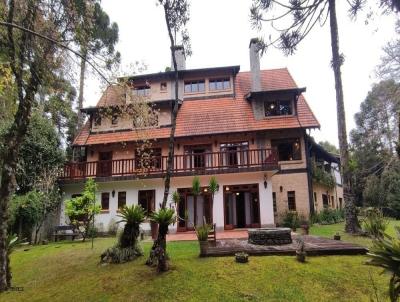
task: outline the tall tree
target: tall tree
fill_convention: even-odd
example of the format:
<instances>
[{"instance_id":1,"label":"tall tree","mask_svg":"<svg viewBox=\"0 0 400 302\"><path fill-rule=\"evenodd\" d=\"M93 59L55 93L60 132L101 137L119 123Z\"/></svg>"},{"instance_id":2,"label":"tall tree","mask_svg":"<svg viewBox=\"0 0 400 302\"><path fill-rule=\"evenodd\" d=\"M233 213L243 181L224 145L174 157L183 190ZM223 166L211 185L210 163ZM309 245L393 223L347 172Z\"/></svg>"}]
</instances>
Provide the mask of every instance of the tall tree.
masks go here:
<instances>
[{"instance_id":1,"label":"tall tree","mask_svg":"<svg viewBox=\"0 0 400 302\"><path fill-rule=\"evenodd\" d=\"M10 67L12 78L12 84L15 91L15 98L12 98L12 105L16 108L10 123L4 131L3 139L8 143L0 149L0 287L0 292L8 289L10 285L6 277L7 271L7 229L9 214L9 200L15 189L16 182L15 178L20 147L28 130L32 108L37 102L37 94L41 85L57 75L64 61L64 51L67 47L56 47L63 44L57 41L68 41L73 39L74 26L77 22L76 17L76 11L69 1L52 1L30 0L24 1L10 0L0 2L0 49L2 64Z\"/></svg>"},{"instance_id":2,"label":"tall tree","mask_svg":"<svg viewBox=\"0 0 400 302\"><path fill-rule=\"evenodd\" d=\"M83 125L83 113L79 110L83 108L85 75L87 71L87 60L89 57L92 61L101 66L109 69L115 64L120 63L120 53L114 49L119 37L119 31L117 23L111 23L108 15L102 8L98 0L75 0L75 4L77 9L80 14L80 21L77 27L76 41L80 49L80 52L82 56L80 64L79 89L78 100L78 129Z\"/></svg>"},{"instance_id":3,"label":"tall tree","mask_svg":"<svg viewBox=\"0 0 400 302\"><path fill-rule=\"evenodd\" d=\"M293 54L299 44L312 30L317 23L324 27L329 18L332 59L331 64L333 70L335 82L338 134L343 180L343 184L346 218L345 231L351 233L356 233L360 231L360 226L357 217L356 209L352 192L351 181L349 150L347 135L341 67L344 62L344 57L339 48L339 42L338 25L336 13L336 0L314 0L310 1L298 0L283 1L271 0L253 0L253 4L251 8L251 19L254 26L260 29L265 22L270 23L279 33L278 38L272 39L267 43L262 40L260 41L264 52L269 45L276 45L287 54ZM349 10L354 16L362 8L365 1L356 0L354 1L347 1L350 6ZM394 1L381 1L381 5L386 7L397 6ZM270 12L274 7L277 16L267 17L264 14ZM281 20L283 28L280 28L278 24ZM288 16L293 18L288 22Z\"/></svg>"},{"instance_id":4,"label":"tall tree","mask_svg":"<svg viewBox=\"0 0 400 302\"><path fill-rule=\"evenodd\" d=\"M165 20L167 28L170 45L174 75L174 91L175 93L171 116L171 129L170 133L166 173L164 180L164 194L161 208L165 210L170 192L170 181L172 176L174 164L173 162L174 158L175 139L176 121L180 102L179 95L179 72L177 64L176 51L182 46L187 55L191 55L190 42L189 37L186 29L186 25L189 20L189 4L187 0L159 0L159 4L163 7ZM162 257L166 252L164 246L166 250L166 235L169 228L159 227L159 232L157 237L153 244L147 264L153 266L156 262L165 261L166 257ZM158 255L161 256L157 259L155 251L159 250ZM163 262L159 267L167 267Z\"/></svg>"}]
</instances>

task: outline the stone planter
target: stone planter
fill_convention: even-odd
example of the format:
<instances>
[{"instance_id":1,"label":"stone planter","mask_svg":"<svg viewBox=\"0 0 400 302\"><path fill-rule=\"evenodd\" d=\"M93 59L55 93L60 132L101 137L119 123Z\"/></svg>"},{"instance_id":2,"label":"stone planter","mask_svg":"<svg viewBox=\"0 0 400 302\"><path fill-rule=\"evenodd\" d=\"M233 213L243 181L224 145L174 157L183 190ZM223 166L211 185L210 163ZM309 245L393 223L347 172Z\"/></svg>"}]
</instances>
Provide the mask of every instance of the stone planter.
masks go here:
<instances>
[{"instance_id":1,"label":"stone planter","mask_svg":"<svg viewBox=\"0 0 400 302\"><path fill-rule=\"evenodd\" d=\"M296 257L297 261L304 263L306 259L306 252L302 252L296 251Z\"/></svg>"},{"instance_id":2,"label":"stone planter","mask_svg":"<svg viewBox=\"0 0 400 302\"><path fill-rule=\"evenodd\" d=\"M235 261L239 263L247 263L248 261L248 254L243 252L240 252L235 254Z\"/></svg>"},{"instance_id":3,"label":"stone planter","mask_svg":"<svg viewBox=\"0 0 400 302\"><path fill-rule=\"evenodd\" d=\"M206 241L199 241L200 251L200 256L205 256L207 253L209 245L208 240L204 240Z\"/></svg>"}]
</instances>

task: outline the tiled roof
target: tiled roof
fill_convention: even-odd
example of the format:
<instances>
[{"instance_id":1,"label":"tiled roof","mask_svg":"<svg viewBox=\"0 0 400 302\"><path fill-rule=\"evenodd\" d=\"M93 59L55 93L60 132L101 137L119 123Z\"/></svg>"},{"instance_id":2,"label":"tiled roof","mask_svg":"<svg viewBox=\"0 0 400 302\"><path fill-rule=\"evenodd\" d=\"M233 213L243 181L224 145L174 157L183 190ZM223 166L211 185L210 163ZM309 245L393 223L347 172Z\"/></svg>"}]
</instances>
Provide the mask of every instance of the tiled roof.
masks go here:
<instances>
[{"instance_id":1,"label":"tiled roof","mask_svg":"<svg viewBox=\"0 0 400 302\"><path fill-rule=\"evenodd\" d=\"M251 90L251 77L250 72L241 72L237 74L235 85L236 89L236 97L217 98L190 100L184 101L178 113L175 137L182 137L200 135L254 131L274 129L305 128L311 128L320 127L319 123L312 112L305 99L302 95L299 97L297 111L298 109L298 116L280 117L258 120L254 119L252 104L243 97ZM90 133L88 125L85 125L78 135L74 142L75 145L86 145L132 141L140 139L140 135L137 130L115 132L99 133ZM297 88L296 84L287 69L262 70L261 74L262 86L263 90L273 90ZM114 88L108 88L98 103L98 106L114 105L118 100L118 91ZM146 138L167 138L170 132L170 128L159 128L157 129L146 130Z\"/></svg>"}]
</instances>

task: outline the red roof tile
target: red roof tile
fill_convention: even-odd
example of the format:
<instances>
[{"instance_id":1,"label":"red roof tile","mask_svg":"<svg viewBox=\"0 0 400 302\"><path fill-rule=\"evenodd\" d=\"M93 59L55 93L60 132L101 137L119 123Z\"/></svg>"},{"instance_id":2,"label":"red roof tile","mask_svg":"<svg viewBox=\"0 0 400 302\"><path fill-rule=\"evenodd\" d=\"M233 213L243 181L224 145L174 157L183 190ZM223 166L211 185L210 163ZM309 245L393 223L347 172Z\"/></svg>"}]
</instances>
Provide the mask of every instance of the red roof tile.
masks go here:
<instances>
[{"instance_id":1,"label":"red roof tile","mask_svg":"<svg viewBox=\"0 0 400 302\"><path fill-rule=\"evenodd\" d=\"M236 90L236 98L230 97L223 98L188 100L184 101L178 113L176 132L176 137L182 137L200 135L254 131L273 129L306 128L321 127L302 94L299 98L298 103L298 116L255 120L251 104L243 97L250 91L251 85L251 81L250 72L241 72L237 75L235 84ZM141 134L136 130L104 133L90 133L88 124L84 126L73 143L76 145L86 145L132 141L139 139ZM266 70L261 70L262 90L274 90L296 88L298 87L286 68L282 69ZM98 106L112 105L120 98L116 97L118 92L115 89L109 88L99 101ZM170 132L170 128L159 128L157 129L146 130L146 138L167 138Z\"/></svg>"}]
</instances>

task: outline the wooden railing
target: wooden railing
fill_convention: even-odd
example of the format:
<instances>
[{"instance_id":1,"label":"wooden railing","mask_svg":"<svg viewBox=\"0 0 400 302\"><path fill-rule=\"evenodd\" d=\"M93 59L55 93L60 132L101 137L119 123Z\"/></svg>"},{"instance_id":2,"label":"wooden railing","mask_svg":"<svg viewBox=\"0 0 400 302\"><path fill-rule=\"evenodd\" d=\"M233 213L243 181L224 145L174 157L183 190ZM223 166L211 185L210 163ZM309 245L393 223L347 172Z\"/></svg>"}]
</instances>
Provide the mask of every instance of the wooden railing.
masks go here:
<instances>
[{"instance_id":1,"label":"wooden railing","mask_svg":"<svg viewBox=\"0 0 400 302\"><path fill-rule=\"evenodd\" d=\"M204 174L216 174L255 170L270 170L278 168L278 158L276 149L254 149L252 150L228 151L212 152L178 155L174 155L174 166L173 175ZM167 162L167 156L154 156L147 158L110 160L87 162L72 162L65 164L64 168L60 176L61 179L72 179L90 177L104 177L134 175L141 176L158 175L162 176L166 172Z\"/></svg>"}]
</instances>

